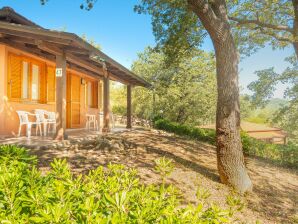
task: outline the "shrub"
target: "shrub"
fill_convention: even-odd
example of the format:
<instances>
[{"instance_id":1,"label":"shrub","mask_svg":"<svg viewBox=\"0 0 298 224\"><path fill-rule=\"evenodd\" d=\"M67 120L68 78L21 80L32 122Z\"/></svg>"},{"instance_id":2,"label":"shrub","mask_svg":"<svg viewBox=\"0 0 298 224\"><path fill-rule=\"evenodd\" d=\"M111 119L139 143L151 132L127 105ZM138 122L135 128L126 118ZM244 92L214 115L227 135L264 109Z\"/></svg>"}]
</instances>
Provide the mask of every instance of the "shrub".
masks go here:
<instances>
[{"instance_id":1,"label":"shrub","mask_svg":"<svg viewBox=\"0 0 298 224\"><path fill-rule=\"evenodd\" d=\"M298 146L290 143L286 145L279 145L267 143L253 138L249 136L244 132L241 132L241 138L243 147L243 151L249 155L252 155L261 157L289 167L298 168ZM163 119L159 119L154 121L154 127L157 129L163 130L174 133L181 136L184 136L204 142L215 145L216 141L216 135L214 130L198 128L179 124Z\"/></svg>"},{"instance_id":2,"label":"shrub","mask_svg":"<svg viewBox=\"0 0 298 224\"><path fill-rule=\"evenodd\" d=\"M295 145L290 143L286 145L283 145L271 144L249 137L245 132L241 133L241 138L244 152L248 154L248 155L252 155L257 156L277 162L278 164L285 165L289 167L298 168L298 147Z\"/></svg>"},{"instance_id":3,"label":"shrub","mask_svg":"<svg viewBox=\"0 0 298 224\"><path fill-rule=\"evenodd\" d=\"M213 204L207 207L202 205L182 207L178 197L177 190L172 186L143 185L138 180L136 171L125 167L121 165L109 165L106 169L99 167L95 170L90 171L88 175L82 175L74 176L71 172L65 160L54 160L51 165L51 169L47 174L43 175L36 169L36 158L29 155L25 149L14 147L16 146L0 146L0 217L1 223L220 223L229 222L230 218L230 214L229 210L224 210Z\"/></svg>"},{"instance_id":4,"label":"shrub","mask_svg":"<svg viewBox=\"0 0 298 224\"><path fill-rule=\"evenodd\" d=\"M126 116L127 112L127 110L125 106L119 105L114 105L112 108L112 112L115 114L123 116Z\"/></svg>"},{"instance_id":5,"label":"shrub","mask_svg":"<svg viewBox=\"0 0 298 224\"><path fill-rule=\"evenodd\" d=\"M162 182L164 185L165 181L166 177L167 177L173 172L174 168L174 164L173 164L171 159L167 159L166 157L162 157L160 158L159 158L154 161L155 163L155 171L160 174L162 179Z\"/></svg>"},{"instance_id":6,"label":"shrub","mask_svg":"<svg viewBox=\"0 0 298 224\"><path fill-rule=\"evenodd\" d=\"M154 122L154 127L158 129L163 130L174 133L181 136L187 136L200 141L206 142L211 144L215 144L215 131L213 130L203 129L180 124L168 121L169 120L159 119Z\"/></svg>"}]
</instances>

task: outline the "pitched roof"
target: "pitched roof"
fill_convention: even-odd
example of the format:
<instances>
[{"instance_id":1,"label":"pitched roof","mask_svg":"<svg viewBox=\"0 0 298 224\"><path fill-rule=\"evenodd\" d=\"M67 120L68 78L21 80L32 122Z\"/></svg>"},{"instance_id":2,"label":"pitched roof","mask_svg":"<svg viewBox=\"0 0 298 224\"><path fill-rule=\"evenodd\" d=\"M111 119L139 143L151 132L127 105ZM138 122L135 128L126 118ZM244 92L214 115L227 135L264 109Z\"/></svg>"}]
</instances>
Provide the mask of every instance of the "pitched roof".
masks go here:
<instances>
[{"instance_id":1,"label":"pitched roof","mask_svg":"<svg viewBox=\"0 0 298 224\"><path fill-rule=\"evenodd\" d=\"M270 127L264 124L252 123L253 122L242 121L241 124L241 128L243 131L250 132L268 132L281 131L281 129L280 128Z\"/></svg>"},{"instance_id":2,"label":"pitched roof","mask_svg":"<svg viewBox=\"0 0 298 224\"><path fill-rule=\"evenodd\" d=\"M0 9L0 21L4 21L12 23L25 25L37 27L42 28L42 27L38 25L21 15L17 13L10 7L4 7Z\"/></svg>"},{"instance_id":3,"label":"pitched roof","mask_svg":"<svg viewBox=\"0 0 298 224\"><path fill-rule=\"evenodd\" d=\"M245 121L241 121L240 128L244 131L250 136L257 139L266 139L279 138L283 138L287 137L287 133L281 129L280 128L270 127L264 124L259 124ZM210 129L214 129L215 131L215 124L212 124L208 125L200 126L200 128Z\"/></svg>"},{"instance_id":4,"label":"pitched roof","mask_svg":"<svg viewBox=\"0 0 298 224\"><path fill-rule=\"evenodd\" d=\"M74 69L96 76L103 76L102 68L104 62L110 74L111 79L127 84L137 85L146 87L150 87L149 83L126 68L75 34L73 33L56 31L43 28L39 26L17 13L12 8L5 7L0 10L0 43L8 45L48 59L49 60L55 61L55 56L65 52L68 65Z\"/></svg>"}]
</instances>

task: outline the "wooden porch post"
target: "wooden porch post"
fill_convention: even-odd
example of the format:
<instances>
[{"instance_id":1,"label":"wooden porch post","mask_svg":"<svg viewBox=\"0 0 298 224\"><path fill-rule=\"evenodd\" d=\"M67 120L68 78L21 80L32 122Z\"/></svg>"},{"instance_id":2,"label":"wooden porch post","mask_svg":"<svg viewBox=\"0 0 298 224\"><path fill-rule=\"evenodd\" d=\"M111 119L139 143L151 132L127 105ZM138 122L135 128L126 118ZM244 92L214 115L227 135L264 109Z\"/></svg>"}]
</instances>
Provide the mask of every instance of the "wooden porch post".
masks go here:
<instances>
[{"instance_id":1,"label":"wooden porch post","mask_svg":"<svg viewBox=\"0 0 298 224\"><path fill-rule=\"evenodd\" d=\"M110 103L109 83L109 75L106 67L104 64L103 69L104 74L103 83L104 86L103 91L103 110L104 116L103 127L102 132L109 132L110 130Z\"/></svg>"},{"instance_id":2,"label":"wooden porch post","mask_svg":"<svg viewBox=\"0 0 298 224\"><path fill-rule=\"evenodd\" d=\"M66 125L66 85L66 58L65 53L62 53L62 55L56 55L56 68L58 72L60 68L61 73L57 75L56 73L56 117L57 121L56 134L56 139L61 140L62 140L66 137L65 133Z\"/></svg>"},{"instance_id":3,"label":"wooden porch post","mask_svg":"<svg viewBox=\"0 0 298 224\"><path fill-rule=\"evenodd\" d=\"M131 85L127 85L127 124L126 128L130 129L131 127L132 129L132 109L131 96L131 92L132 88Z\"/></svg>"}]
</instances>

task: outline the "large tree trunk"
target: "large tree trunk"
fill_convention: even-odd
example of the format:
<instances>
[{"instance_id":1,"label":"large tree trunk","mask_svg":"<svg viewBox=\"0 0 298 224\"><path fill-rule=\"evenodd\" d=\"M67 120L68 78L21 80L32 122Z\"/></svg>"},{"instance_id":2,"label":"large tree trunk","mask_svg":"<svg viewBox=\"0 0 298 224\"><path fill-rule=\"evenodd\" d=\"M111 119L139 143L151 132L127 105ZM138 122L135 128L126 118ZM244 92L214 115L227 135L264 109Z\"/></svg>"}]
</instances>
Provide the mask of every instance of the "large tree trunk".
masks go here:
<instances>
[{"instance_id":1,"label":"large tree trunk","mask_svg":"<svg viewBox=\"0 0 298 224\"><path fill-rule=\"evenodd\" d=\"M293 43L294 51L295 49L296 58L298 61L298 41L297 41ZM298 39L298 36L297 37Z\"/></svg>"},{"instance_id":2,"label":"large tree trunk","mask_svg":"<svg viewBox=\"0 0 298 224\"><path fill-rule=\"evenodd\" d=\"M298 0L292 0L294 11L294 16L293 33L294 38L293 45L295 52L297 61L298 59Z\"/></svg>"},{"instance_id":3,"label":"large tree trunk","mask_svg":"<svg viewBox=\"0 0 298 224\"><path fill-rule=\"evenodd\" d=\"M215 49L216 57L217 82L218 90L218 96L216 120L217 160L220 178L223 183L230 185L240 192L250 191L252 188L252 183L248 174L245 166L240 135L240 113L239 98L238 75L238 54L232 35L228 19L225 0L208 1L200 0L188 0L189 8L196 14L211 37Z\"/></svg>"},{"instance_id":4,"label":"large tree trunk","mask_svg":"<svg viewBox=\"0 0 298 224\"><path fill-rule=\"evenodd\" d=\"M220 41L217 39L214 43L216 58L217 77L218 95L216 119L217 159L218 169L221 181L226 184L230 185L242 193L252 189L252 183L248 174L245 166L240 135L240 115L238 77L238 53L233 40L231 33L226 31L227 36Z\"/></svg>"}]
</instances>

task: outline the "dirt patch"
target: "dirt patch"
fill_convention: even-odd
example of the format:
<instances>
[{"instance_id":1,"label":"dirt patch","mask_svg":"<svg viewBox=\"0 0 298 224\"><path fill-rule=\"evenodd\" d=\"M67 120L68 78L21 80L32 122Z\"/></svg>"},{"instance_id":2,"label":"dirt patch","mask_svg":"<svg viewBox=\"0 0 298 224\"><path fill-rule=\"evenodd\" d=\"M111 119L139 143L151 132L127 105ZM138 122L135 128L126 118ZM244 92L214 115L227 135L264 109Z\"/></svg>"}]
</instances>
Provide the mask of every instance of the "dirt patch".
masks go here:
<instances>
[{"instance_id":1,"label":"dirt patch","mask_svg":"<svg viewBox=\"0 0 298 224\"><path fill-rule=\"evenodd\" d=\"M50 162L55 158L67 158L73 172L78 173L84 173L101 165L105 166L109 163L120 163L138 170L140 178L146 183L156 183L160 182L160 176L154 172L154 160L159 157L164 156L173 160L176 168L167 181L181 190L185 203L197 203L196 196L196 192L199 185L209 190L212 196L207 200L225 206L226 196L230 193L230 189L226 186L220 183L216 165L216 153L214 147L200 142L189 140L166 133L153 130L134 130L134 131L112 134L105 136L106 142L100 140L100 145L92 138L67 142L63 145L52 147L45 149L31 149L31 152L39 157L39 166L42 171L46 172L49 168ZM248 223L255 223L258 219L263 223L293 223L293 217L297 216L298 188L298 175L296 171L278 167L266 162L253 158L247 158L247 163L250 175L254 184L254 192L242 198L246 204L246 208L237 216L241 222Z\"/></svg>"}]
</instances>

